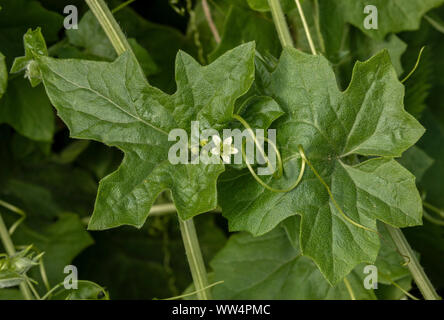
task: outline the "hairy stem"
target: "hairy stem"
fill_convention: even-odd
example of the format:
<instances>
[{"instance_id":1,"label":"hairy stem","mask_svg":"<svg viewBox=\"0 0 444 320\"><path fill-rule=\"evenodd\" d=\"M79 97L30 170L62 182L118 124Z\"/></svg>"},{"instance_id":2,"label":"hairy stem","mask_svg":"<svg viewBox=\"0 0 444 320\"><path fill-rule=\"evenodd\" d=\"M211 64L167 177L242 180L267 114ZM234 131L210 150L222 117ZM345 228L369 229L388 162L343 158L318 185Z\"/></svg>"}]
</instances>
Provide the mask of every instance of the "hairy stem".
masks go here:
<instances>
[{"instance_id":1,"label":"hairy stem","mask_svg":"<svg viewBox=\"0 0 444 320\"><path fill-rule=\"evenodd\" d=\"M13 256L16 252L11 238L8 229L7 229L2 217L0 213L0 237L3 245L6 251L9 256ZM33 298L28 286L27 285L24 281L22 281L19 286L21 292L23 296L26 300L33 300Z\"/></svg>"},{"instance_id":2,"label":"hairy stem","mask_svg":"<svg viewBox=\"0 0 444 320\"><path fill-rule=\"evenodd\" d=\"M385 225L391 236L396 246L402 255L405 255L410 260L407 266L408 266L410 272L419 289L426 300L437 300L441 299L435 290L432 284L427 276L424 271L412 249L406 239L402 232L399 228L395 228L387 224Z\"/></svg>"},{"instance_id":3,"label":"hairy stem","mask_svg":"<svg viewBox=\"0 0 444 320\"><path fill-rule=\"evenodd\" d=\"M280 0L268 0L269 6L271 10L272 15L275 26L281 43L283 47L294 47L294 43L289 31L288 25L281 7Z\"/></svg>"},{"instance_id":4,"label":"hairy stem","mask_svg":"<svg viewBox=\"0 0 444 320\"><path fill-rule=\"evenodd\" d=\"M195 227L193 219L183 220L179 217L180 228L186 252L187 257L196 291L198 299L203 300L207 300L211 299L211 293L205 288L208 288L208 284L206 270L201 251L197 236Z\"/></svg>"},{"instance_id":5,"label":"hairy stem","mask_svg":"<svg viewBox=\"0 0 444 320\"><path fill-rule=\"evenodd\" d=\"M210 300L210 293L203 288L208 287L206 271L201 252L193 220L191 219L184 221L179 218L181 232L190 268L195 286L198 291L197 295L199 299ZM131 48L125 36L117 22L114 18L111 12L103 0L86 0L86 2L98 20L118 55L120 55L126 51L129 51L134 57L135 61L137 61ZM158 213L172 210L171 205L165 205ZM190 3L188 0L187 5L191 11Z\"/></svg>"}]
</instances>

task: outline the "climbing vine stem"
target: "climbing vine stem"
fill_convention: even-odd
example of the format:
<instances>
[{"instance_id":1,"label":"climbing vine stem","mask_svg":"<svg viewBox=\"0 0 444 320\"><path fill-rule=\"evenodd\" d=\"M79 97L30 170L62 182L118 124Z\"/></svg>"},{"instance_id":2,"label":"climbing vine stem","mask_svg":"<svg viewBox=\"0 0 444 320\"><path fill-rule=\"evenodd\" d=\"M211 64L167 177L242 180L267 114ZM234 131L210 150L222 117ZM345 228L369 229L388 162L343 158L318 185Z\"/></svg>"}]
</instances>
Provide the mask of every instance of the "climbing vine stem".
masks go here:
<instances>
[{"instance_id":1,"label":"climbing vine stem","mask_svg":"<svg viewBox=\"0 0 444 320\"><path fill-rule=\"evenodd\" d=\"M269 5L278 35L280 40L283 47L287 46L292 47L294 46L292 37L291 37L287 23L279 0L268 0Z\"/></svg>"},{"instance_id":2,"label":"climbing vine stem","mask_svg":"<svg viewBox=\"0 0 444 320\"><path fill-rule=\"evenodd\" d=\"M191 219L184 221L179 218L181 231L183 240L187 255L188 261L192 275L193 281L197 291L197 295L199 299L210 299L210 292L204 288L208 286L206 271L193 220ZM103 0L86 0L86 2L104 30L118 55L122 55L125 51L129 51L134 57L135 61L137 61L131 48L123 32L106 4Z\"/></svg>"},{"instance_id":3,"label":"climbing vine stem","mask_svg":"<svg viewBox=\"0 0 444 320\"><path fill-rule=\"evenodd\" d=\"M206 270L201 251L197 236L193 219L183 220L179 217L180 227L184 245L193 280L195 286L196 292L198 299L203 300L208 300L212 298L208 289L208 284Z\"/></svg>"},{"instance_id":4,"label":"climbing vine stem","mask_svg":"<svg viewBox=\"0 0 444 320\"><path fill-rule=\"evenodd\" d=\"M395 228L389 225L385 224L385 226L390 234L396 246L402 254L408 257L410 261L407 266L415 281L419 289L426 300L439 300L440 298L429 279L425 273L416 256L413 251L402 232L399 228Z\"/></svg>"},{"instance_id":5,"label":"climbing vine stem","mask_svg":"<svg viewBox=\"0 0 444 320\"><path fill-rule=\"evenodd\" d=\"M400 229L384 224L391 236L399 253L407 259L407 265L418 287L426 300L436 300L440 298L424 271L414 253ZM272 13L274 23L283 47L288 46L294 47L293 41L286 39L290 34L279 0L268 0ZM303 151L302 146L299 146L301 155L303 155L305 161L318 178L320 178ZM348 218L344 213L340 215L349 222L361 228L363 227L368 231L376 232L375 231L359 224ZM296 5L301 16L301 20L305 20L304 14L301 6L299 0L295 0ZM303 23L309 43L313 41L307 25ZM419 62L423 49L421 49L416 65L406 78L402 80L405 81L416 68ZM343 211L342 210L330 195L331 199L340 213ZM315 54L314 46L310 45L312 53ZM320 181L323 181L321 177Z\"/></svg>"},{"instance_id":6,"label":"climbing vine stem","mask_svg":"<svg viewBox=\"0 0 444 320\"><path fill-rule=\"evenodd\" d=\"M126 51L133 52L123 32L104 1L105 0L85 0L91 10L98 20L103 29L110 41L118 55L120 55Z\"/></svg>"}]
</instances>

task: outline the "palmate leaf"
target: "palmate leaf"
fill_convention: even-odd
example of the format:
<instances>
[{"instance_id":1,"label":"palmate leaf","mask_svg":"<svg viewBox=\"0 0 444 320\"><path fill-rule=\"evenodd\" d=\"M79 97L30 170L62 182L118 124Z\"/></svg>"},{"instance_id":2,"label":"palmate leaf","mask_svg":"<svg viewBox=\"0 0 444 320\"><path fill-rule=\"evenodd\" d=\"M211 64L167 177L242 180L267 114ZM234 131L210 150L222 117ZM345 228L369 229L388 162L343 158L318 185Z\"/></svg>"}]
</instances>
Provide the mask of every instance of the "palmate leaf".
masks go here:
<instances>
[{"instance_id":1,"label":"palmate leaf","mask_svg":"<svg viewBox=\"0 0 444 320\"><path fill-rule=\"evenodd\" d=\"M126 224L142 227L154 201L163 190L170 189L180 217L186 219L215 208L217 204L216 179L224 169L223 164L184 164L172 165L168 160L168 151L173 142L168 141L169 130L182 128L189 132L192 120L200 121L200 129L210 128L221 129L232 117L235 100L249 90L254 78L254 43L248 43L228 52L208 66L201 66L190 56L183 52L179 52L176 59L176 72L177 90L175 94L169 95L149 85L130 54L123 54L113 63L76 60L61 60L45 57L37 58L47 93L61 118L66 122L73 137L100 141L123 150L125 157L119 169L100 182L95 209L89 225L89 229L104 229Z\"/></svg>"},{"instance_id":2,"label":"palmate leaf","mask_svg":"<svg viewBox=\"0 0 444 320\"><path fill-rule=\"evenodd\" d=\"M286 113L276 123L277 143L284 160L287 187L295 181L301 161L298 146L302 144L308 159L326 182L339 206L350 219L375 231L377 219L398 227L403 227L421 224L421 200L415 185L415 177L393 159L415 143L424 132L424 128L403 109L403 86L398 80L387 52L383 51L366 62L356 64L348 90L341 93L338 89L333 71L324 57L308 55L294 49L285 48L276 69L272 74L268 90ZM269 232L281 221L297 214L301 215L300 244L303 254L312 257L330 283L335 284L353 269L359 262L374 262L379 248L379 239L377 234L351 224L341 216L323 185L308 167L299 186L290 192L276 193L265 189L250 176L241 171L237 178L232 176L227 179L219 178L219 202L232 231L243 230L259 235ZM355 165L358 155L372 158ZM284 182L274 181L269 178L269 183L281 188ZM296 224L300 221L295 218L286 220L287 224Z\"/></svg>"}]
</instances>

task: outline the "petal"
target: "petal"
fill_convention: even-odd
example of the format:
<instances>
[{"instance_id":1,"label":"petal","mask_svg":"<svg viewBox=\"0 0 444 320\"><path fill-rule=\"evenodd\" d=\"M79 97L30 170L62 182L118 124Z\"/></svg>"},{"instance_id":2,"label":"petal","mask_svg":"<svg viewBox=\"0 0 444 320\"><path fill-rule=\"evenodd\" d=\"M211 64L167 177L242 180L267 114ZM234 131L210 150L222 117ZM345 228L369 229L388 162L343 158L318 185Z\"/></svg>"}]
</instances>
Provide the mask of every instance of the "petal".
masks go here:
<instances>
[{"instance_id":1,"label":"petal","mask_svg":"<svg viewBox=\"0 0 444 320\"><path fill-rule=\"evenodd\" d=\"M220 148L215 147L211 149L211 153L215 155L219 155L220 153Z\"/></svg>"},{"instance_id":2,"label":"petal","mask_svg":"<svg viewBox=\"0 0 444 320\"><path fill-rule=\"evenodd\" d=\"M221 141L220 137L217 135L213 135L212 138L212 140L216 146L220 145Z\"/></svg>"},{"instance_id":3,"label":"petal","mask_svg":"<svg viewBox=\"0 0 444 320\"><path fill-rule=\"evenodd\" d=\"M240 151L236 148L234 147L231 147L231 154L236 154Z\"/></svg>"},{"instance_id":4,"label":"petal","mask_svg":"<svg viewBox=\"0 0 444 320\"><path fill-rule=\"evenodd\" d=\"M229 164L231 161L231 157L228 155L222 155L223 162Z\"/></svg>"},{"instance_id":5,"label":"petal","mask_svg":"<svg viewBox=\"0 0 444 320\"><path fill-rule=\"evenodd\" d=\"M231 146L233 139L233 137L231 136L227 138L223 141L224 146L225 145L227 145Z\"/></svg>"}]
</instances>

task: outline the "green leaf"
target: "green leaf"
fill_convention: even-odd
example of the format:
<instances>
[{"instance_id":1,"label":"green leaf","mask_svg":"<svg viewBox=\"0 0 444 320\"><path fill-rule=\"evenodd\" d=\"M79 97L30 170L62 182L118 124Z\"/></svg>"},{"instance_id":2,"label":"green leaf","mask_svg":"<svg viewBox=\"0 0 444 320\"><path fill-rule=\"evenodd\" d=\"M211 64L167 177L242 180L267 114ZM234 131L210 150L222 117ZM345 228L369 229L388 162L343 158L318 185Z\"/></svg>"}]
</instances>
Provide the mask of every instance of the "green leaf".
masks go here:
<instances>
[{"instance_id":1,"label":"green leaf","mask_svg":"<svg viewBox=\"0 0 444 320\"><path fill-rule=\"evenodd\" d=\"M343 16L346 21L358 28L367 35L373 38L382 39L389 33L396 33L409 30L415 30L419 28L422 16L428 11L443 4L444 0L411 0L407 1L401 0L373 0L371 3L365 0L336 0L333 5L338 6L339 11ZM374 6L378 9L378 28L367 30L364 26L364 19L368 16L364 12L364 8L370 4Z\"/></svg>"},{"instance_id":2,"label":"green leaf","mask_svg":"<svg viewBox=\"0 0 444 320\"><path fill-rule=\"evenodd\" d=\"M382 50L386 49L390 55L391 61L399 77L403 72L403 67L401 62L401 58L408 45L395 35L391 34L382 40L369 38L360 31L356 29L350 29L347 44L348 53L343 58L342 63L339 64L337 74L339 74L342 87L346 87L350 79L352 72L353 65L347 62L359 60L360 62L368 59ZM331 51L329 55L335 55ZM345 44L342 49L345 49ZM406 104L406 110L408 111Z\"/></svg>"},{"instance_id":3,"label":"green leaf","mask_svg":"<svg viewBox=\"0 0 444 320\"><path fill-rule=\"evenodd\" d=\"M24 79L16 78L9 82L9 90L0 102L0 123L8 123L21 134L29 139L48 142L52 140L55 128L54 124L55 120L52 108L43 88L30 88L28 83ZM25 78L28 78L32 87L37 86L41 81L40 71L34 59L39 56L48 54L45 41L41 33L40 27L35 30L29 29L23 37L25 52L25 56L16 58L11 69L11 73L16 73L25 70Z\"/></svg>"},{"instance_id":4,"label":"green leaf","mask_svg":"<svg viewBox=\"0 0 444 320\"><path fill-rule=\"evenodd\" d=\"M404 153L402 157L397 161L415 175L417 182L420 182L425 173L433 164L434 160L426 154L423 150L416 146L413 146Z\"/></svg>"},{"instance_id":5,"label":"green leaf","mask_svg":"<svg viewBox=\"0 0 444 320\"><path fill-rule=\"evenodd\" d=\"M4 55L0 52L0 100L4 93L6 92L8 76L7 68Z\"/></svg>"},{"instance_id":6,"label":"green leaf","mask_svg":"<svg viewBox=\"0 0 444 320\"><path fill-rule=\"evenodd\" d=\"M0 123L7 123L22 135L30 139L40 141L51 141L55 130L55 119L51 104L46 95L43 87L32 88L28 81L20 77L9 81L7 92L0 101Z\"/></svg>"},{"instance_id":7,"label":"green leaf","mask_svg":"<svg viewBox=\"0 0 444 320\"><path fill-rule=\"evenodd\" d=\"M333 287L326 281L314 263L309 258L301 256L300 252L291 245L285 232L282 228L278 228L263 236L255 238L245 232L231 236L225 247L218 253L211 263L214 273L213 282L223 280L224 282L213 288L214 299L342 299L351 299L343 281ZM357 299L376 299L373 290L366 290L363 285L364 274L356 269L347 278Z\"/></svg>"},{"instance_id":8,"label":"green leaf","mask_svg":"<svg viewBox=\"0 0 444 320\"><path fill-rule=\"evenodd\" d=\"M87 11L80 20L77 29L66 30L66 36L70 44L81 49L86 56L90 55L99 58L97 59L114 60L117 56L115 51L97 19L91 11Z\"/></svg>"},{"instance_id":9,"label":"green leaf","mask_svg":"<svg viewBox=\"0 0 444 320\"><path fill-rule=\"evenodd\" d=\"M33 60L37 57L43 55L47 56L48 52L45 41L41 32L40 27L35 30L29 29L26 33L23 38L24 40L25 56L16 58L11 69L11 73L16 73L25 70L25 78L29 79L32 86L35 87L41 82L41 78L40 71L37 66L37 63Z\"/></svg>"},{"instance_id":10,"label":"green leaf","mask_svg":"<svg viewBox=\"0 0 444 320\"><path fill-rule=\"evenodd\" d=\"M12 61L10 60L22 53L22 41L17 35L23 34L30 28L34 28L41 27L44 36L49 43L56 41L60 30L63 26L63 19L62 15L55 13L44 8L38 1L28 0L0 0L0 5L2 9L0 12L0 42L2 45L2 51L7 58L8 66Z\"/></svg>"},{"instance_id":11,"label":"green leaf","mask_svg":"<svg viewBox=\"0 0 444 320\"><path fill-rule=\"evenodd\" d=\"M263 96L252 96L243 103L237 111L238 114L241 114L245 121L254 129L268 129L273 122L284 114L283 110L279 106L271 97Z\"/></svg>"},{"instance_id":12,"label":"green leaf","mask_svg":"<svg viewBox=\"0 0 444 320\"><path fill-rule=\"evenodd\" d=\"M232 6L228 11L225 22L220 44L218 46L209 56L210 60L213 60L221 55L228 50L248 41L255 41L256 43L257 50L262 53L270 53L276 56L280 53L281 47L275 29L274 25L270 19L267 19L260 15L254 12L242 9L236 6Z\"/></svg>"},{"instance_id":13,"label":"green leaf","mask_svg":"<svg viewBox=\"0 0 444 320\"><path fill-rule=\"evenodd\" d=\"M300 163L299 144L303 146L307 157L329 187L337 203L349 218L375 231L377 219L401 228L421 224L422 207L414 176L394 160L417 141L424 132L424 128L402 108L403 87L398 80L387 52L382 52L366 62L356 64L351 82L347 90L342 93L338 90L334 74L325 58L302 53L294 49L286 48L272 77L270 87L273 97L286 113L276 123L278 147L284 160L285 179L273 182L270 176L267 181L276 187L292 185L299 172ZM353 225L342 217L329 196L325 187L308 167L299 186L289 193L275 193L265 189L250 176L239 172L237 179L219 179L219 202L232 231L245 230L257 235L267 233L283 220L297 214L301 215L301 247L303 254L312 257L330 283L335 284L361 262L374 262L379 248L379 240L376 234ZM356 165L357 156L371 158ZM294 217L289 223L299 223Z\"/></svg>"},{"instance_id":14,"label":"green leaf","mask_svg":"<svg viewBox=\"0 0 444 320\"><path fill-rule=\"evenodd\" d=\"M59 60L46 57L38 58L48 96L62 118L67 124L73 137L97 140L125 151L125 158L117 171L103 179L100 183L95 209L89 227L91 229L104 229L126 224L142 227L151 206L160 192L170 188L180 217L186 219L215 208L217 204L216 193L216 179L224 169L224 165L188 164L173 165L168 160L168 152L173 143L168 140L168 131L181 127L189 133L192 119L199 121L201 130L207 128L222 129L227 122L231 121L235 101L249 89L253 81L254 69L254 44L248 43L228 52L209 66L202 67L191 57L183 52L178 53L176 61L176 76L178 89L174 95L168 95L148 84L129 54L124 54L112 63L77 60Z\"/></svg>"},{"instance_id":15,"label":"green leaf","mask_svg":"<svg viewBox=\"0 0 444 320\"><path fill-rule=\"evenodd\" d=\"M98 21L91 11L87 11L78 24L78 29L67 30L66 32L68 43L78 48L82 53L82 58L88 59L111 61L117 58L115 51L109 40ZM149 76L158 72L158 68L150 54L134 39L129 39L130 46L131 46L137 59L141 65L145 75ZM75 50L76 56L73 58L80 58ZM68 58L67 56L62 54L62 58ZM67 50L65 46L62 46L63 50ZM57 49L54 53L58 54Z\"/></svg>"},{"instance_id":16,"label":"green leaf","mask_svg":"<svg viewBox=\"0 0 444 320\"><path fill-rule=\"evenodd\" d=\"M139 44L148 51L159 69L157 72L149 77L150 84L159 88L166 92L171 93L175 92L175 85L174 70L176 54L180 50L184 50L191 53L193 49L189 41L180 31L169 26L159 25L146 20L134 11L127 7L115 14L115 17L128 37L136 39Z\"/></svg>"},{"instance_id":17,"label":"green leaf","mask_svg":"<svg viewBox=\"0 0 444 320\"><path fill-rule=\"evenodd\" d=\"M351 40L355 42L352 45L352 51L356 58L361 61L369 59L372 55L376 54L385 48L389 52L392 63L398 75L401 75L403 72L403 68L401 62L401 57L406 50L407 44L394 34L389 35L386 39L382 40L378 40L369 38L363 36L361 32L355 32L355 37Z\"/></svg>"},{"instance_id":18,"label":"green leaf","mask_svg":"<svg viewBox=\"0 0 444 320\"><path fill-rule=\"evenodd\" d=\"M396 282L407 277L411 279L409 270L405 264L405 258L399 252L386 228L382 223L378 223L378 230L383 238L383 242L376 261L374 262L378 269L378 281L383 284L390 285L391 281Z\"/></svg>"}]
</instances>

